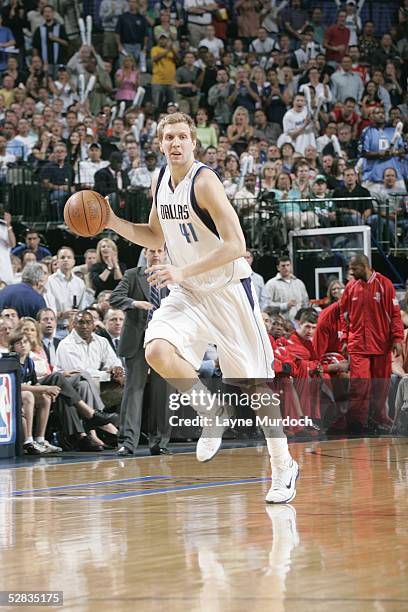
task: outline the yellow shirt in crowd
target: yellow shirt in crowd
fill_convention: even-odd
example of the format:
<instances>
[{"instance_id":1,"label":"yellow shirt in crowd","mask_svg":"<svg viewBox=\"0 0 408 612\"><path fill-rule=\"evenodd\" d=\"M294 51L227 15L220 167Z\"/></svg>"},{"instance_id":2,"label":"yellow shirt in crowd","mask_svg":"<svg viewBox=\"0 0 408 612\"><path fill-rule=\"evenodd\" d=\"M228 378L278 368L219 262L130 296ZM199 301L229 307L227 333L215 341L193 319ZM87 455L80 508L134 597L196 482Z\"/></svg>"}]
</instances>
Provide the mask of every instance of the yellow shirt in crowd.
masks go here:
<instances>
[{"instance_id":1,"label":"yellow shirt in crowd","mask_svg":"<svg viewBox=\"0 0 408 612\"><path fill-rule=\"evenodd\" d=\"M165 49L160 46L155 46L151 49L152 67L152 84L165 85L170 85L174 83L176 70L175 55L173 51L169 50L166 55L156 62L153 61L154 57L162 53Z\"/></svg>"}]
</instances>

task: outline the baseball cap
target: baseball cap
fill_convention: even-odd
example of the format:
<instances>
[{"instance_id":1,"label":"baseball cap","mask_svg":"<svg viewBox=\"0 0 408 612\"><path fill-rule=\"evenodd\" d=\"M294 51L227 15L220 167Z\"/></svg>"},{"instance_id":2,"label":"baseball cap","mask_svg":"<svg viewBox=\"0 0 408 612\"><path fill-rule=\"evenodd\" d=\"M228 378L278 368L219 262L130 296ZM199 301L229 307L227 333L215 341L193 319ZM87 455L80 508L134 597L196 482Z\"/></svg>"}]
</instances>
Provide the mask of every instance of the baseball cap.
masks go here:
<instances>
[{"instance_id":1,"label":"baseball cap","mask_svg":"<svg viewBox=\"0 0 408 612\"><path fill-rule=\"evenodd\" d=\"M145 159L149 158L153 158L157 160L157 154L153 151L147 151L145 154Z\"/></svg>"},{"instance_id":2,"label":"baseball cap","mask_svg":"<svg viewBox=\"0 0 408 612\"><path fill-rule=\"evenodd\" d=\"M347 0L346 4L356 5L356 0Z\"/></svg>"},{"instance_id":3,"label":"baseball cap","mask_svg":"<svg viewBox=\"0 0 408 612\"><path fill-rule=\"evenodd\" d=\"M171 107L175 107L177 110L179 107L179 105L175 102L169 102L167 105L167 109Z\"/></svg>"},{"instance_id":4,"label":"baseball cap","mask_svg":"<svg viewBox=\"0 0 408 612\"><path fill-rule=\"evenodd\" d=\"M318 174L313 181L313 184L320 182L324 182L327 183L327 180L325 176L321 174Z\"/></svg>"},{"instance_id":5,"label":"baseball cap","mask_svg":"<svg viewBox=\"0 0 408 612\"><path fill-rule=\"evenodd\" d=\"M169 38L169 35L165 32L164 31L159 34L159 38L163 37L168 38Z\"/></svg>"},{"instance_id":6,"label":"baseball cap","mask_svg":"<svg viewBox=\"0 0 408 612\"><path fill-rule=\"evenodd\" d=\"M101 149L102 148L100 144L101 143L96 142L92 142L89 146L89 148L97 148Z\"/></svg>"}]
</instances>

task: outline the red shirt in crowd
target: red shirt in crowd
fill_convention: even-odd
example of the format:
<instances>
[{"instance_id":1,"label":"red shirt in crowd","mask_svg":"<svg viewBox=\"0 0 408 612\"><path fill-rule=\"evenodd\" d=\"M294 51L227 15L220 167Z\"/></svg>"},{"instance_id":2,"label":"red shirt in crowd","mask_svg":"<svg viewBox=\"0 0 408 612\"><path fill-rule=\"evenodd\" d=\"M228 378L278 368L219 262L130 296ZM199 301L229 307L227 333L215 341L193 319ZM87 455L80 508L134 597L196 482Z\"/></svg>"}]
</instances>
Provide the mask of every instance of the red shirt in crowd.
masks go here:
<instances>
[{"instance_id":1,"label":"red shirt in crowd","mask_svg":"<svg viewBox=\"0 0 408 612\"><path fill-rule=\"evenodd\" d=\"M403 326L400 314L400 308L395 295L395 290L390 280L374 270L367 282L363 280L353 280L348 283L340 301L341 321L342 332L344 340L347 344L348 352L356 354L383 355L390 351L393 344L397 342L401 343L403 339Z\"/></svg>"},{"instance_id":2,"label":"red shirt in crowd","mask_svg":"<svg viewBox=\"0 0 408 612\"><path fill-rule=\"evenodd\" d=\"M342 27L336 24L335 24L327 28L324 38L324 44L327 44L332 47L343 45L343 51L334 51L330 49L326 49L326 61L330 61L341 62L342 58L346 54L349 42L350 32L348 28L344 26Z\"/></svg>"},{"instance_id":3,"label":"red shirt in crowd","mask_svg":"<svg viewBox=\"0 0 408 612\"><path fill-rule=\"evenodd\" d=\"M313 345L316 356L320 361L325 353L341 353L342 345L342 329L340 313L340 306L339 302L334 302L322 311L319 315L316 330L313 339Z\"/></svg>"}]
</instances>

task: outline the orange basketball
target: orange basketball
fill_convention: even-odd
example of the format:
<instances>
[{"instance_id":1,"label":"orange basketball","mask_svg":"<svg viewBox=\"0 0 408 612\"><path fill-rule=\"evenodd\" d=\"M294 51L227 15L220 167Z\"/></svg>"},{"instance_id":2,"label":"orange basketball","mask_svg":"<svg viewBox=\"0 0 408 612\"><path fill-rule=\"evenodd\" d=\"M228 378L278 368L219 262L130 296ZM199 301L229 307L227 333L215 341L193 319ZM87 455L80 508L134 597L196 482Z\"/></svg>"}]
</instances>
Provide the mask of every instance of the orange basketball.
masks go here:
<instances>
[{"instance_id":1,"label":"orange basketball","mask_svg":"<svg viewBox=\"0 0 408 612\"><path fill-rule=\"evenodd\" d=\"M64 219L67 226L75 233L81 236L86 237L95 236L105 229L108 216L108 204L102 195L97 192L90 190L83 190L73 194L67 201L64 208Z\"/></svg>"}]
</instances>

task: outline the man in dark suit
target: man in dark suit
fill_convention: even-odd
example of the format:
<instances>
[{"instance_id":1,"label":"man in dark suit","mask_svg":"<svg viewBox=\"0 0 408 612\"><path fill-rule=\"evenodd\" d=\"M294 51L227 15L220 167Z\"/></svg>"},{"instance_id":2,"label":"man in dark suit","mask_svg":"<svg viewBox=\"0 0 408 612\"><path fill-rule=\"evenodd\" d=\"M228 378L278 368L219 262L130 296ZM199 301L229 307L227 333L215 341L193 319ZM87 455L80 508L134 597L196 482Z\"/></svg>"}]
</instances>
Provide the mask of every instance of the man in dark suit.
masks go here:
<instances>
[{"instance_id":1,"label":"man in dark suit","mask_svg":"<svg viewBox=\"0 0 408 612\"><path fill-rule=\"evenodd\" d=\"M43 337L42 343L49 363L53 366L55 365L56 350L60 341L55 335L57 322L55 312L49 308L42 308L37 312L37 317Z\"/></svg>"},{"instance_id":2,"label":"man in dark suit","mask_svg":"<svg viewBox=\"0 0 408 612\"><path fill-rule=\"evenodd\" d=\"M119 456L131 455L137 448L140 435L144 391L148 375L148 365L145 359L143 344L145 329L152 312L167 294L168 289L164 288L152 295L145 273L146 267L138 267L126 271L123 277L112 293L110 303L113 308L125 310L125 318L117 354L125 359L126 369L126 380L120 413ZM169 385L153 371L150 374L150 396L148 422L150 450L152 454L164 454L169 452L166 447L170 437L168 406ZM165 250L161 249L144 249L148 266L165 262Z\"/></svg>"},{"instance_id":3,"label":"man in dark suit","mask_svg":"<svg viewBox=\"0 0 408 612\"><path fill-rule=\"evenodd\" d=\"M109 200L112 206L116 207L120 205L120 200L124 198L127 190L130 184L130 180L127 171L121 169L122 167L122 153L118 151L111 153L109 159L110 165L97 171L94 176L94 190L105 196L109 196Z\"/></svg>"},{"instance_id":4,"label":"man in dark suit","mask_svg":"<svg viewBox=\"0 0 408 612\"><path fill-rule=\"evenodd\" d=\"M118 348L125 317L122 310L110 308L105 314L104 319L104 327L97 327L95 333L107 339L116 354L118 354Z\"/></svg>"}]
</instances>

